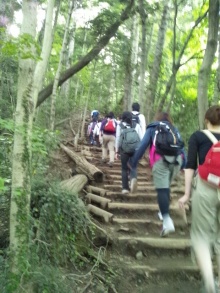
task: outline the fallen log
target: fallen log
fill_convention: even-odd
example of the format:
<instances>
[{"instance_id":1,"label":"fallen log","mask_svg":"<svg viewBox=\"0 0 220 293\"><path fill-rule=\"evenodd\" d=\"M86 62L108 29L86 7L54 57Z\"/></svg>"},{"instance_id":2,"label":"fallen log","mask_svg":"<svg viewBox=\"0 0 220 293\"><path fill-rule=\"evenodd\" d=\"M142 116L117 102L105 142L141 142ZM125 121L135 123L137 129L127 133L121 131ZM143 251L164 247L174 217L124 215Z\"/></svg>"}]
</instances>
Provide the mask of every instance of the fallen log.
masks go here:
<instances>
[{"instance_id":1,"label":"fallen log","mask_svg":"<svg viewBox=\"0 0 220 293\"><path fill-rule=\"evenodd\" d=\"M87 207L87 210L91 213L96 215L97 216L102 217L100 218L104 219L105 223L107 223L111 222L113 218L113 214L106 211L102 209L92 205L93 204L89 204Z\"/></svg>"},{"instance_id":2,"label":"fallen log","mask_svg":"<svg viewBox=\"0 0 220 293\"><path fill-rule=\"evenodd\" d=\"M86 175L82 174L79 174L63 181L61 181L60 185L62 189L65 189L74 194L79 193L85 186L88 182L88 179Z\"/></svg>"},{"instance_id":3,"label":"fallen log","mask_svg":"<svg viewBox=\"0 0 220 293\"><path fill-rule=\"evenodd\" d=\"M75 162L77 166L77 170L82 173L86 175L90 180L94 180L97 182L103 182L103 172L100 170L95 166L89 163L84 157L80 156L75 152L71 150L62 144L60 144L60 146L71 159Z\"/></svg>"}]
</instances>

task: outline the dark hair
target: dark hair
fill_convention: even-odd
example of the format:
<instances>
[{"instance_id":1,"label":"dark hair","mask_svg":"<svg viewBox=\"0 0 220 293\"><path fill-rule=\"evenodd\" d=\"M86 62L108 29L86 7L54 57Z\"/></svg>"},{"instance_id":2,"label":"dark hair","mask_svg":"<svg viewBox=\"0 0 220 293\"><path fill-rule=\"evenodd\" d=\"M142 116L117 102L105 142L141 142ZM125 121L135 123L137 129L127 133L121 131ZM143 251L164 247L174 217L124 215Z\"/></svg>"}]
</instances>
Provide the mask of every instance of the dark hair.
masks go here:
<instances>
[{"instance_id":1,"label":"dark hair","mask_svg":"<svg viewBox=\"0 0 220 293\"><path fill-rule=\"evenodd\" d=\"M220 107L219 105L215 105L213 106L212 106L206 111L205 118L206 119L213 125L220 125Z\"/></svg>"},{"instance_id":2,"label":"dark hair","mask_svg":"<svg viewBox=\"0 0 220 293\"><path fill-rule=\"evenodd\" d=\"M169 113L165 112L158 112L157 114L156 112L155 119L157 121L167 121L172 124L173 123Z\"/></svg>"},{"instance_id":3,"label":"dark hair","mask_svg":"<svg viewBox=\"0 0 220 293\"><path fill-rule=\"evenodd\" d=\"M107 118L111 118L110 119L114 118L114 113L113 112L109 112L107 115Z\"/></svg>"},{"instance_id":4,"label":"dark hair","mask_svg":"<svg viewBox=\"0 0 220 293\"><path fill-rule=\"evenodd\" d=\"M132 110L134 111L138 111L139 113L140 107L139 103L135 102L132 104Z\"/></svg>"},{"instance_id":5,"label":"dark hair","mask_svg":"<svg viewBox=\"0 0 220 293\"><path fill-rule=\"evenodd\" d=\"M128 111L126 111L122 113L122 118L121 116L122 122L125 122L131 125L132 125L132 113Z\"/></svg>"}]
</instances>

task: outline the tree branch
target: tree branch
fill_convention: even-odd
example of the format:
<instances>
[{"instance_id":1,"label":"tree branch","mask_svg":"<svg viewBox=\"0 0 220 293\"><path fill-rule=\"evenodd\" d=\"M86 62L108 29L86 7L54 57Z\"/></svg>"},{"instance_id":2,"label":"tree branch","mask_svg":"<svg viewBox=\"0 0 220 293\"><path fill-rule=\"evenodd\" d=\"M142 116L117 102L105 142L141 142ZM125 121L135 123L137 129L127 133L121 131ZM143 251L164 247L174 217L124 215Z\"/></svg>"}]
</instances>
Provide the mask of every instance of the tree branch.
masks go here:
<instances>
[{"instance_id":1,"label":"tree branch","mask_svg":"<svg viewBox=\"0 0 220 293\"><path fill-rule=\"evenodd\" d=\"M122 13L119 20L116 21L112 26L107 29L105 35L102 37L100 39L90 51L80 60L74 65L62 73L61 74L59 79L58 86L60 86L67 80L78 72L91 62L100 52L108 43L111 38L115 35L119 27L125 20L129 18L133 10L135 0L130 0L129 3L126 8ZM53 85L54 82L52 82L41 91L38 96L38 100L36 106L37 107L43 103L51 94L52 93Z\"/></svg>"}]
</instances>

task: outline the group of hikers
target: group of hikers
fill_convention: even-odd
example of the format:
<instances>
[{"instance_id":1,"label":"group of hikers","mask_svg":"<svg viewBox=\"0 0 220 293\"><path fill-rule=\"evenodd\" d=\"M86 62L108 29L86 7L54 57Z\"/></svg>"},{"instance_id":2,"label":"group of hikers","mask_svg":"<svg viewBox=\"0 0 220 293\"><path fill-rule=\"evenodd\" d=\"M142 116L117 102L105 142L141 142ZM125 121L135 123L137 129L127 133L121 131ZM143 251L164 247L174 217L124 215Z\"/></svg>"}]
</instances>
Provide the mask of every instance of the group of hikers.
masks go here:
<instances>
[{"instance_id":1,"label":"group of hikers","mask_svg":"<svg viewBox=\"0 0 220 293\"><path fill-rule=\"evenodd\" d=\"M162 230L160 234L163 237L175 231L175 227L169 211L170 199L170 189L171 183L180 170L184 170L185 178L185 194L178 200L179 208L184 209L186 204L191 200L192 212L191 235L191 241L194 254L204 280L205 292L211 293L220 292L220 269L220 141L220 105L211 106L206 113L204 119L206 129L195 131L190 137L188 143L188 152L186 157L184 148L184 144L178 129L174 126L169 113L163 112L157 113L153 122L146 127L145 116L139 112L141 106L137 103L132 103L132 111L124 111L120 118L115 119L112 112L108 113L102 121L98 120L98 111L94 110L91 114L93 121L98 125L98 132L94 131L91 141L92 145L97 137L102 149L102 163L107 163L111 168L114 164L114 160L120 158L121 162L122 176L122 194L136 193L137 187L137 166L139 161L148 149L150 164L152 168L153 181L157 194L157 198L162 221L163 221ZM213 252L216 254L219 280L215 281L212 262Z\"/></svg>"}]
</instances>

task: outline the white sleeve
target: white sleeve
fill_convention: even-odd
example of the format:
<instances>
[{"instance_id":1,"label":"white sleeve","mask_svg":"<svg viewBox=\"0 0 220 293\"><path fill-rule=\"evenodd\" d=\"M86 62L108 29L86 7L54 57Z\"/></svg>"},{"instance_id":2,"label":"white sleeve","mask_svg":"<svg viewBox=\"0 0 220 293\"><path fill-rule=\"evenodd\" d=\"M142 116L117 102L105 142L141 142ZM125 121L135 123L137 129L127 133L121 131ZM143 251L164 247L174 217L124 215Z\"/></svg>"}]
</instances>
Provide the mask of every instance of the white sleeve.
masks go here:
<instances>
[{"instance_id":1,"label":"white sleeve","mask_svg":"<svg viewBox=\"0 0 220 293\"><path fill-rule=\"evenodd\" d=\"M144 136L141 128L139 124L136 124L136 125L135 129L138 134L138 135L140 139L141 141L143 137Z\"/></svg>"},{"instance_id":2,"label":"white sleeve","mask_svg":"<svg viewBox=\"0 0 220 293\"><path fill-rule=\"evenodd\" d=\"M146 131L146 123L145 116L143 114L139 114L140 125L142 133L142 137L143 137Z\"/></svg>"},{"instance_id":3,"label":"white sleeve","mask_svg":"<svg viewBox=\"0 0 220 293\"><path fill-rule=\"evenodd\" d=\"M119 150L119 143L121 131L121 126L118 124L117 123L116 132L115 147L115 151L118 152Z\"/></svg>"}]
</instances>

